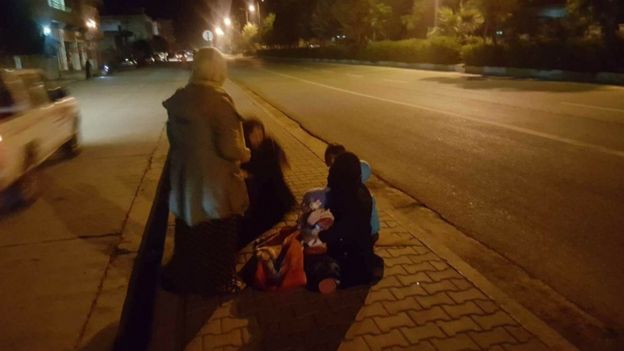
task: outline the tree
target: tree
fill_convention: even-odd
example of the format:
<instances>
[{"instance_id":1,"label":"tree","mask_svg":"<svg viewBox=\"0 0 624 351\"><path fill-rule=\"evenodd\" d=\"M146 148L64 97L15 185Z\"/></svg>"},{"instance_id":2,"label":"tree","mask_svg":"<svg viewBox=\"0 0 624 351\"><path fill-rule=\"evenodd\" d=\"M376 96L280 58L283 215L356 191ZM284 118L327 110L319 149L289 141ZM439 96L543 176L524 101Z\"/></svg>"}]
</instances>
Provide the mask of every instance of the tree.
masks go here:
<instances>
[{"instance_id":1,"label":"tree","mask_svg":"<svg viewBox=\"0 0 624 351\"><path fill-rule=\"evenodd\" d=\"M147 59L153 55L153 49L149 41L143 39L132 42L132 48L133 56L136 57L140 64L144 64Z\"/></svg>"},{"instance_id":2,"label":"tree","mask_svg":"<svg viewBox=\"0 0 624 351\"><path fill-rule=\"evenodd\" d=\"M273 13L269 13L262 21L262 25L260 29L260 34L259 32L260 39L263 43L267 43L271 41L271 38L273 34L274 25L276 17L277 16Z\"/></svg>"},{"instance_id":3,"label":"tree","mask_svg":"<svg viewBox=\"0 0 624 351\"><path fill-rule=\"evenodd\" d=\"M319 39L324 40L328 40L340 34L341 28L332 11L334 0L319 0L317 3L312 15L310 26L315 36Z\"/></svg>"},{"instance_id":4,"label":"tree","mask_svg":"<svg viewBox=\"0 0 624 351\"><path fill-rule=\"evenodd\" d=\"M342 0L336 2L332 8L332 13L341 27L343 32L351 42L358 46L362 46L369 40L375 40L379 37L383 37L385 26L392 10L389 6L377 0Z\"/></svg>"},{"instance_id":5,"label":"tree","mask_svg":"<svg viewBox=\"0 0 624 351\"><path fill-rule=\"evenodd\" d=\"M256 49L257 39L258 41L259 30L257 25L251 23L247 23L243 28L241 35L242 44L242 48L244 52L254 52Z\"/></svg>"},{"instance_id":6,"label":"tree","mask_svg":"<svg viewBox=\"0 0 624 351\"><path fill-rule=\"evenodd\" d=\"M491 37L494 43L497 44L497 32L503 29L506 23L512 16L519 6L517 0L474 0L474 5L482 14L485 20L483 28L483 37Z\"/></svg>"},{"instance_id":7,"label":"tree","mask_svg":"<svg viewBox=\"0 0 624 351\"><path fill-rule=\"evenodd\" d=\"M268 9L275 13L274 30L271 36L271 41L276 44L287 45L293 45L299 42L300 39L307 39L313 36L310 26L310 21L316 4L316 0L309 1L293 0L275 0L268 4Z\"/></svg>"},{"instance_id":8,"label":"tree","mask_svg":"<svg viewBox=\"0 0 624 351\"><path fill-rule=\"evenodd\" d=\"M161 36L157 36L152 37L151 44L151 48L156 52L169 52L170 48L169 49L169 44L166 39L165 39Z\"/></svg>"},{"instance_id":9,"label":"tree","mask_svg":"<svg viewBox=\"0 0 624 351\"><path fill-rule=\"evenodd\" d=\"M432 21L427 19L433 17L433 0L414 0L412 6L411 11L407 14L400 17L407 33L412 36L423 37L426 35L428 28Z\"/></svg>"},{"instance_id":10,"label":"tree","mask_svg":"<svg viewBox=\"0 0 624 351\"><path fill-rule=\"evenodd\" d=\"M406 28L404 25L402 17L407 14L412 10L414 0L383 0L384 3L390 7L392 11L390 16L385 27L386 35L387 39L394 40L402 39L406 37Z\"/></svg>"},{"instance_id":11,"label":"tree","mask_svg":"<svg viewBox=\"0 0 624 351\"><path fill-rule=\"evenodd\" d=\"M370 22L372 31L372 40L377 40L379 35L384 38L387 37L387 30L388 22L392 14L392 8L383 2L379 1L372 1L368 0L371 6L370 18Z\"/></svg>"},{"instance_id":12,"label":"tree","mask_svg":"<svg viewBox=\"0 0 624 351\"><path fill-rule=\"evenodd\" d=\"M448 7L454 9L459 8L460 0L412 0L411 4L411 8L402 12L401 20L407 35L411 37L420 37L424 38L435 23L434 18L436 14L436 4L440 7Z\"/></svg>"},{"instance_id":13,"label":"tree","mask_svg":"<svg viewBox=\"0 0 624 351\"><path fill-rule=\"evenodd\" d=\"M606 46L612 50L616 49L618 45L617 33L619 28L619 22L624 18L624 5L621 4L621 0L568 0L567 4L569 12L580 20L587 18L586 22L592 21L600 25L602 37Z\"/></svg>"},{"instance_id":14,"label":"tree","mask_svg":"<svg viewBox=\"0 0 624 351\"><path fill-rule=\"evenodd\" d=\"M439 9L438 14L438 27L436 27L432 33L457 38L460 42L464 42L471 35L477 31L484 23L484 18L477 8L470 2L466 3L461 3L458 9L456 10L446 6Z\"/></svg>"}]
</instances>

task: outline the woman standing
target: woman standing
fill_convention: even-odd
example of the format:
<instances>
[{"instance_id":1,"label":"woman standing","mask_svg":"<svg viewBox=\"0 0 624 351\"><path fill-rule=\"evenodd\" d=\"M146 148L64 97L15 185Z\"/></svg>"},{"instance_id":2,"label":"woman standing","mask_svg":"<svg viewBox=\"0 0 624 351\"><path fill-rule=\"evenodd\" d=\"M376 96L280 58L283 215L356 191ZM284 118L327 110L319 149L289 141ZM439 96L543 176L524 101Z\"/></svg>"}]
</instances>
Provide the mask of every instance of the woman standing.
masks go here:
<instances>
[{"instance_id":1,"label":"woman standing","mask_svg":"<svg viewBox=\"0 0 624 351\"><path fill-rule=\"evenodd\" d=\"M176 292L210 294L233 291L236 287L235 268L238 234L242 215L249 204L245 184L239 165L249 160L250 152L244 145L241 122L230 96L221 88L227 76L227 62L219 51L213 48L199 50L195 56L190 80L188 84L163 103L168 112L167 132L170 144L169 156L171 185L170 209L176 217L174 255L165 269L162 287Z\"/></svg>"}]
</instances>

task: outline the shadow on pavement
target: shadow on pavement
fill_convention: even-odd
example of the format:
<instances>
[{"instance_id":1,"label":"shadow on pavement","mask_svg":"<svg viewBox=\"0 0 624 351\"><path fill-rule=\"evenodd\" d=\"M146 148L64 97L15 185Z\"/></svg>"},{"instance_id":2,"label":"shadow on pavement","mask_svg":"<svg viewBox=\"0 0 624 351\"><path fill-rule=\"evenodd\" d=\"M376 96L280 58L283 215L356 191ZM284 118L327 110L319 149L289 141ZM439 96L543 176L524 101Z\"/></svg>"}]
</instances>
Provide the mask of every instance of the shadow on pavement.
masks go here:
<instances>
[{"instance_id":1,"label":"shadow on pavement","mask_svg":"<svg viewBox=\"0 0 624 351\"><path fill-rule=\"evenodd\" d=\"M150 351L167 351L182 350L200 331L206 322L213 314L219 306L221 302L219 298L203 298L196 295L182 296L169 293L163 290L159 290L156 298L152 333L152 337L149 348Z\"/></svg>"},{"instance_id":2,"label":"shadow on pavement","mask_svg":"<svg viewBox=\"0 0 624 351\"><path fill-rule=\"evenodd\" d=\"M478 90L488 90L486 89L516 92L528 91L558 93L583 92L597 90L601 89L603 86L595 84L570 82L561 82L541 80L526 78L492 77L488 76L463 76L451 77L442 76L436 77L423 78L421 81L432 82L446 84L451 84L463 89Z\"/></svg>"},{"instance_id":3,"label":"shadow on pavement","mask_svg":"<svg viewBox=\"0 0 624 351\"><path fill-rule=\"evenodd\" d=\"M155 312L150 351L175 351L189 348L194 350L197 344L203 344L203 350L210 350L228 345L237 349L250 351L263 350L337 350L363 305L371 287L364 286L338 291L330 296L309 291L303 288L278 293L258 291L249 287L238 294L218 297L203 297L196 295L179 296L160 290L155 305ZM233 335L240 335L238 341L232 341Z\"/></svg>"},{"instance_id":4,"label":"shadow on pavement","mask_svg":"<svg viewBox=\"0 0 624 351\"><path fill-rule=\"evenodd\" d=\"M89 342L82 347L77 350L79 351L108 351L112 350L115 337L118 327L118 323L112 323L108 325L108 326L101 330L89 340Z\"/></svg>"},{"instance_id":5,"label":"shadow on pavement","mask_svg":"<svg viewBox=\"0 0 624 351\"><path fill-rule=\"evenodd\" d=\"M331 295L324 295L301 289L280 293L270 293L258 291L249 288L242 292L236 299L235 316L249 321L248 327L249 339L240 350L336 350L350 327L363 304L368 293L369 287L360 287L339 291Z\"/></svg>"}]
</instances>

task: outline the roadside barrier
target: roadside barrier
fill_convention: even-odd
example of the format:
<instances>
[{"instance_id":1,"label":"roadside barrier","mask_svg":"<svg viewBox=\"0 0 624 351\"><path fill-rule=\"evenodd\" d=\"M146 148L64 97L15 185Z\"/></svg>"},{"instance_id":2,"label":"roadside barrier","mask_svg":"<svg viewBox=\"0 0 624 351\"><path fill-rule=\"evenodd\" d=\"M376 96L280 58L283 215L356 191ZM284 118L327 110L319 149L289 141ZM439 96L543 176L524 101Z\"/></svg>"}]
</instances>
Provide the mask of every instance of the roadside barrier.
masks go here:
<instances>
[{"instance_id":1,"label":"roadside barrier","mask_svg":"<svg viewBox=\"0 0 624 351\"><path fill-rule=\"evenodd\" d=\"M169 210L168 199L170 188L168 173L169 161L167 161L161 174L157 190L134 264L129 283L114 347L114 351L138 351L147 350L151 339L155 301L160 279L161 264L167 231Z\"/></svg>"}]
</instances>

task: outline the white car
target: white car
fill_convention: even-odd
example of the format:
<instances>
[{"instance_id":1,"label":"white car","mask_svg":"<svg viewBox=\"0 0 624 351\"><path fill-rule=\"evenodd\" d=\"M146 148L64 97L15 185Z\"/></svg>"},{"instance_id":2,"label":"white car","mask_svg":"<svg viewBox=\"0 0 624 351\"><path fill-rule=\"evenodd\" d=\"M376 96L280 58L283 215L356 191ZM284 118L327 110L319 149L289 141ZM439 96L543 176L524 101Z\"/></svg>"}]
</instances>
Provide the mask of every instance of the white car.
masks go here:
<instances>
[{"instance_id":1,"label":"white car","mask_svg":"<svg viewBox=\"0 0 624 351\"><path fill-rule=\"evenodd\" d=\"M60 149L68 158L78 153L79 141L79 108L76 99L67 95L63 88L46 86L47 82L43 73L38 70L0 70L0 189L3 207L25 204L33 200L37 195L36 168Z\"/></svg>"}]
</instances>

